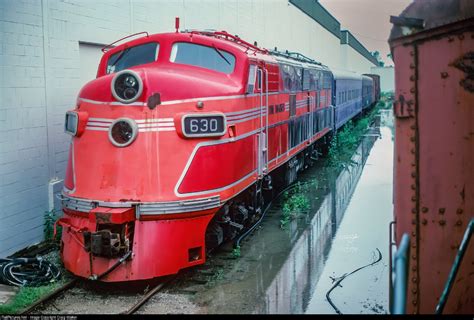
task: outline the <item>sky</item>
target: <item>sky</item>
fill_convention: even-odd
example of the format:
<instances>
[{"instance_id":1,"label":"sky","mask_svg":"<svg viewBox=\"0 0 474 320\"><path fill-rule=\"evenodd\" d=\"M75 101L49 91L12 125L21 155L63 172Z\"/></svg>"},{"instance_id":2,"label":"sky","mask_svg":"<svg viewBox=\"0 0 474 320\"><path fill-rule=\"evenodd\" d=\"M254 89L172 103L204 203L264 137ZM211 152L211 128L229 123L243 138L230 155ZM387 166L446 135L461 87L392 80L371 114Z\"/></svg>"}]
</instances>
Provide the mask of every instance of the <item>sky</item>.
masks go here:
<instances>
[{"instance_id":1,"label":"sky","mask_svg":"<svg viewBox=\"0 0 474 320\"><path fill-rule=\"evenodd\" d=\"M394 64L387 56L390 52L389 46L387 40L389 36L392 25L389 21L391 15L398 15L413 1L409 0L318 0L341 24L341 29L347 29L370 51L379 51L381 59L384 61L386 66Z\"/></svg>"}]
</instances>

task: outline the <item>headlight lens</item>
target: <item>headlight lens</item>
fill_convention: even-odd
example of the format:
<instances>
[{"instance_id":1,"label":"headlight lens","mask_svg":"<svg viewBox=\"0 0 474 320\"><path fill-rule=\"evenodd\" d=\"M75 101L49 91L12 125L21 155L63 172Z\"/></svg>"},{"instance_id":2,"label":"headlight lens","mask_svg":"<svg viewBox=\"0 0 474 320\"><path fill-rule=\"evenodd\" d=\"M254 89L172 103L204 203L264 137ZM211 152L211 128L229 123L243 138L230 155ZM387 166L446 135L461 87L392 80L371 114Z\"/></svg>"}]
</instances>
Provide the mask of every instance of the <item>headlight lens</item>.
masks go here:
<instances>
[{"instance_id":1,"label":"headlight lens","mask_svg":"<svg viewBox=\"0 0 474 320\"><path fill-rule=\"evenodd\" d=\"M116 119L112 124L109 129L109 139L114 146L120 147L124 147L129 145L135 140L137 136L138 130L136 123L131 119L125 118Z\"/></svg>"},{"instance_id":2,"label":"headlight lens","mask_svg":"<svg viewBox=\"0 0 474 320\"><path fill-rule=\"evenodd\" d=\"M140 97L143 90L143 82L138 74L131 70L124 70L117 73L114 77L111 84L111 90L113 95L115 99L126 104L132 102L136 100Z\"/></svg>"},{"instance_id":3,"label":"headlight lens","mask_svg":"<svg viewBox=\"0 0 474 320\"><path fill-rule=\"evenodd\" d=\"M73 136L77 136L79 118L77 113L72 111L68 111L67 113L66 111L65 122L65 132Z\"/></svg>"}]
</instances>

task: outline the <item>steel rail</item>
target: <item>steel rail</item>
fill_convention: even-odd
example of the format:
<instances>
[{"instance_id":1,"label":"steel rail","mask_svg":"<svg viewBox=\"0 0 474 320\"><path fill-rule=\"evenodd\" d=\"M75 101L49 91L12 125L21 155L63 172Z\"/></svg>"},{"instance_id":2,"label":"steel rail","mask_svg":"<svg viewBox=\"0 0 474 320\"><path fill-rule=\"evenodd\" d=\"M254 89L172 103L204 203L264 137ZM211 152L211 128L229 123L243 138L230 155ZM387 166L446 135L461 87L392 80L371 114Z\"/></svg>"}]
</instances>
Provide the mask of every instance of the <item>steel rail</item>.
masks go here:
<instances>
[{"instance_id":1,"label":"steel rail","mask_svg":"<svg viewBox=\"0 0 474 320\"><path fill-rule=\"evenodd\" d=\"M128 315L133 314L137 311L149 300L156 294L164 288L171 282L176 278L176 274L175 276L172 276L156 286L142 297L141 299L130 308L124 312L120 313Z\"/></svg>"}]
</instances>

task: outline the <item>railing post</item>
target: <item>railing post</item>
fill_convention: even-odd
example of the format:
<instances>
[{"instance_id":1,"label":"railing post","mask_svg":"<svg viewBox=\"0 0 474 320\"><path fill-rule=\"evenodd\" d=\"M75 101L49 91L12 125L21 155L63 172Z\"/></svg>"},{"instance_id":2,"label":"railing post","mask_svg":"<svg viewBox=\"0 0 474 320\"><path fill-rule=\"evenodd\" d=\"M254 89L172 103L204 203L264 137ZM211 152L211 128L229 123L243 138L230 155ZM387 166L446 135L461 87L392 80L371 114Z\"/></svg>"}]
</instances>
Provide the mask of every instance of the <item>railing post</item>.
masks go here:
<instances>
[{"instance_id":1,"label":"railing post","mask_svg":"<svg viewBox=\"0 0 474 320\"><path fill-rule=\"evenodd\" d=\"M447 280L446 284L441 296L438 304L436 308L436 314L440 314L442 313L449 296L450 292L458 271L460 265L464 256L466 250L468 246L472 233L474 229L474 219L471 219L466 230L460 246L456 256Z\"/></svg>"},{"instance_id":2,"label":"railing post","mask_svg":"<svg viewBox=\"0 0 474 320\"><path fill-rule=\"evenodd\" d=\"M406 232L402 237L399 247L397 249L394 261L395 267L394 295L393 308L391 311L392 314L405 314L406 312L407 289L408 275L408 261L410 246L410 237Z\"/></svg>"}]
</instances>

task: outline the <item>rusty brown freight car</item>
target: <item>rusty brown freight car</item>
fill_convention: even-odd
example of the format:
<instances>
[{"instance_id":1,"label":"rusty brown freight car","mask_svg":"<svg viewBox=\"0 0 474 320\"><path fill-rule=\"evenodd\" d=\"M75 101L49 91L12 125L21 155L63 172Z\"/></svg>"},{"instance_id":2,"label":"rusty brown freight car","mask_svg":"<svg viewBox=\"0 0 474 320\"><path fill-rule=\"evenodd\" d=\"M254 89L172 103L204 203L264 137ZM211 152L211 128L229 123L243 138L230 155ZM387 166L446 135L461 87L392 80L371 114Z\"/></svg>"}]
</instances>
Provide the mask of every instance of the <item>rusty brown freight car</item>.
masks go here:
<instances>
[{"instance_id":1,"label":"rusty brown freight car","mask_svg":"<svg viewBox=\"0 0 474 320\"><path fill-rule=\"evenodd\" d=\"M396 88L394 110L396 121L394 180L395 237L398 244L404 232L410 236L410 249L408 269L407 313L434 313L439 301L465 231L474 213L474 0L416 0L398 17L390 18L394 26L389 40L394 59ZM444 313L474 313L474 241L470 241L447 300Z\"/></svg>"},{"instance_id":2,"label":"rusty brown freight car","mask_svg":"<svg viewBox=\"0 0 474 320\"><path fill-rule=\"evenodd\" d=\"M380 101L381 90L380 83L380 75L374 74L362 74L369 77L373 79L373 90L372 94L374 103L375 104L379 101Z\"/></svg>"}]
</instances>

